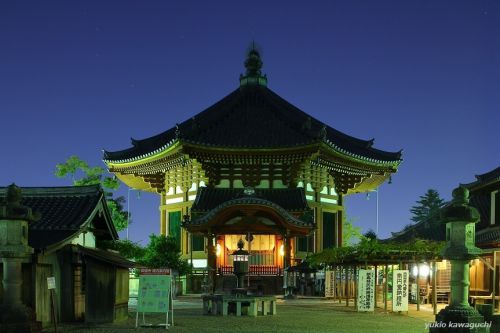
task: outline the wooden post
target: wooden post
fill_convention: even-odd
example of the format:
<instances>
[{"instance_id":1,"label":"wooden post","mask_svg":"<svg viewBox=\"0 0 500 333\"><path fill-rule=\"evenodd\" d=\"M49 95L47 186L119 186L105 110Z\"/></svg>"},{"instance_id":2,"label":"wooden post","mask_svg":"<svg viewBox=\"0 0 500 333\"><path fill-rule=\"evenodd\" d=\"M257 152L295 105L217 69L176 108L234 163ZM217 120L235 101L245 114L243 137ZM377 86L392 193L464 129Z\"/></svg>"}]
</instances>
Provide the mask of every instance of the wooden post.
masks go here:
<instances>
[{"instance_id":1,"label":"wooden post","mask_svg":"<svg viewBox=\"0 0 500 333\"><path fill-rule=\"evenodd\" d=\"M358 287L357 283L358 277L357 271L357 267L355 264L354 269L354 306L357 310L358 292Z\"/></svg>"},{"instance_id":2,"label":"wooden post","mask_svg":"<svg viewBox=\"0 0 500 333\"><path fill-rule=\"evenodd\" d=\"M493 311L496 312L497 310L496 300L497 286L496 280L497 276L496 271L497 271L496 264L497 266L496 255L496 251L493 251L493 271L492 290L492 297Z\"/></svg>"},{"instance_id":3,"label":"wooden post","mask_svg":"<svg viewBox=\"0 0 500 333\"><path fill-rule=\"evenodd\" d=\"M350 292L349 285L349 270L347 266L345 269L346 275L345 273L346 279L346 307L350 306L349 305L349 290Z\"/></svg>"},{"instance_id":4,"label":"wooden post","mask_svg":"<svg viewBox=\"0 0 500 333\"><path fill-rule=\"evenodd\" d=\"M383 296L384 302L384 311L387 312L388 306L388 301L387 297L388 289L388 264L386 264L385 267L385 274L384 289L384 298Z\"/></svg>"},{"instance_id":5,"label":"wooden post","mask_svg":"<svg viewBox=\"0 0 500 333\"><path fill-rule=\"evenodd\" d=\"M57 320L56 315L55 302L54 289L50 289L50 297L51 309L51 313L52 321L54 325L54 332L57 333Z\"/></svg>"},{"instance_id":6,"label":"wooden post","mask_svg":"<svg viewBox=\"0 0 500 333\"><path fill-rule=\"evenodd\" d=\"M437 270L436 261L432 261L434 262L431 262L432 266L432 294L433 310L433 314L436 315L437 313L437 289L436 291L437 285Z\"/></svg>"},{"instance_id":7,"label":"wooden post","mask_svg":"<svg viewBox=\"0 0 500 333\"><path fill-rule=\"evenodd\" d=\"M189 233L190 243L190 261L191 265L190 276L190 281L191 293L194 293L194 288L193 269L194 267L193 262L193 235L190 231Z\"/></svg>"},{"instance_id":8,"label":"wooden post","mask_svg":"<svg viewBox=\"0 0 500 333\"><path fill-rule=\"evenodd\" d=\"M342 298L344 297L345 291L345 287L343 279L343 271L344 267L343 266L339 266L339 278L340 276L339 283L340 285L338 289L339 293L339 304L343 303L342 302Z\"/></svg>"},{"instance_id":9,"label":"wooden post","mask_svg":"<svg viewBox=\"0 0 500 333\"><path fill-rule=\"evenodd\" d=\"M378 282L378 267L376 263L374 267L375 269L375 287L374 302L374 306L376 309L377 305L378 297L377 298L378 290L377 286Z\"/></svg>"},{"instance_id":10,"label":"wooden post","mask_svg":"<svg viewBox=\"0 0 500 333\"><path fill-rule=\"evenodd\" d=\"M420 272L418 262L417 264L417 269L416 286L417 292L416 296L417 306L417 311L420 311L420 291L419 284Z\"/></svg>"}]
</instances>

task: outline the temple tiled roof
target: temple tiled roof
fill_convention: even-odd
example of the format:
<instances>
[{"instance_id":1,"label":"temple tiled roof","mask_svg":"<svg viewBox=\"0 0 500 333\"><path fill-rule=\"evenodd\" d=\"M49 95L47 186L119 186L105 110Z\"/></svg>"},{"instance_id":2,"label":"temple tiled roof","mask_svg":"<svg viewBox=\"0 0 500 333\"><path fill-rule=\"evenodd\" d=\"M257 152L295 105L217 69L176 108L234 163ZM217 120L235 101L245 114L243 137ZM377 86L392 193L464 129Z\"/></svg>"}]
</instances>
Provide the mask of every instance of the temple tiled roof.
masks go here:
<instances>
[{"instance_id":1,"label":"temple tiled roof","mask_svg":"<svg viewBox=\"0 0 500 333\"><path fill-rule=\"evenodd\" d=\"M135 263L122 257L122 256L117 253L114 253L108 250L103 250L95 248L90 248L79 246L77 246L78 251L85 257L90 257L90 258L116 266L127 268L135 267Z\"/></svg>"},{"instance_id":2,"label":"temple tiled roof","mask_svg":"<svg viewBox=\"0 0 500 333\"><path fill-rule=\"evenodd\" d=\"M137 160L166 149L178 141L211 147L253 149L271 149L296 147L314 143L322 142L339 151L357 158L385 162L396 162L401 160L401 152L388 152L372 148L373 140L361 140L343 133L310 116L285 100L265 86L256 85L240 87L221 100L205 110L191 118L162 133L143 140L132 140L132 147L124 150L113 152L104 151L104 157L105 161L122 162Z\"/></svg>"},{"instance_id":3,"label":"temple tiled roof","mask_svg":"<svg viewBox=\"0 0 500 333\"><path fill-rule=\"evenodd\" d=\"M481 245L485 244L500 243L500 226L495 226L497 227L492 226L476 232L476 244Z\"/></svg>"},{"instance_id":4,"label":"temple tiled roof","mask_svg":"<svg viewBox=\"0 0 500 333\"><path fill-rule=\"evenodd\" d=\"M263 199L274 203L288 211L294 211L303 212L309 210L303 188L271 189L251 189L256 192L250 196L244 193L244 189L215 188L205 187L201 187L194 203L191 209L192 212L206 212L213 209L227 201L240 198L250 198Z\"/></svg>"},{"instance_id":5,"label":"temple tiled roof","mask_svg":"<svg viewBox=\"0 0 500 333\"><path fill-rule=\"evenodd\" d=\"M105 201L102 189L97 185L89 186L53 187L22 187L22 194L23 198L21 204L31 208L33 212L37 212L41 214L41 218L29 224L29 245L37 249L42 249L65 240L79 233L84 226L94 218L100 207L102 213L102 218L96 217L99 221L95 227L100 228L105 232L103 238L118 238L116 231L112 226L111 222ZM0 188L0 205L5 205L5 200L6 188Z\"/></svg>"},{"instance_id":6,"label":"temple tiled roof","mask_svg":"<svg viewBox=\"0 0 500 333\"><path fill-rule=\"evenodd\" d=\"M476 181L466 184L461 184L466 187L470 190L475 190L484 186L491 184L491 183L500 182L500 167L497 167L497 168L486 173L478 175L475 176L476 180Z\"/></svg>"}]
</instances>

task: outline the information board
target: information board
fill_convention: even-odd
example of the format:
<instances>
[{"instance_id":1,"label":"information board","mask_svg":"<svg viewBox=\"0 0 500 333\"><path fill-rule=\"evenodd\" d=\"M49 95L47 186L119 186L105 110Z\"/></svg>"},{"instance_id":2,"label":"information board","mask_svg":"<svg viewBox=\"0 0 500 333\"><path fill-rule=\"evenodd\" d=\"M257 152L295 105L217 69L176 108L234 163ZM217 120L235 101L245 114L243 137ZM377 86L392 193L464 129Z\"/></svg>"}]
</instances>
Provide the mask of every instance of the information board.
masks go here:
<instances>
[{"instance_id":1,"label":"information board","mask_svg":"<svg viewBox=\"0 0 500 333\"><path fill-rule=\"evenodd\" d=\"M358 277L358 295L357 310L361 312L364 311L374 311L375 281L375 274L374 270L366 270L360 269Z\"/></svg>"},{"instance_id":2,"label":"information board","mask_svg":"<svg viewBox=\"0 0 500 333\"><path fill-rule=\"evenodd\" d=\"M402 311L408 311L408 306L409 284L409 270L394 270L393 273L393 312Z\"/></svg>"},{"instance_id":3,"label":"information board","mask_svg":"<svg viewBox=\"0 0 500 333\"><path fill-rule=\"evenodd\" d=\"M139 278L139 289L137 311L151 313L164 313L168 311L169 307L171 287L171 275L141 275Z\"/></svg>"}]
</instances>

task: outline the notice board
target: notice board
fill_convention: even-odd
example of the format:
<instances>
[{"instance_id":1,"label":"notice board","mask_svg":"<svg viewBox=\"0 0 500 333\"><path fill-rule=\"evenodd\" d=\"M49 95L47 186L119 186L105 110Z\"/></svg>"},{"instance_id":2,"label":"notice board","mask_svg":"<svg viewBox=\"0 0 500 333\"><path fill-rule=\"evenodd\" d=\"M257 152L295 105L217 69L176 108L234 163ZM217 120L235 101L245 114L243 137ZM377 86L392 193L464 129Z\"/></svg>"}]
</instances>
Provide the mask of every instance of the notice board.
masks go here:
<instances>
[{"instance_id":1,"label":"notice board","mask_svg":"<svg viewBox=\"0 0 500 333\"><path fill-rule=\"evenodd\" d=\"M171 305L172 298L171 291L172 277L170 269L141 269L139 280L138 300L137 309L138 312L153 313L166 313L171 309L172 303Z\"/></svg>"}]
</instances>

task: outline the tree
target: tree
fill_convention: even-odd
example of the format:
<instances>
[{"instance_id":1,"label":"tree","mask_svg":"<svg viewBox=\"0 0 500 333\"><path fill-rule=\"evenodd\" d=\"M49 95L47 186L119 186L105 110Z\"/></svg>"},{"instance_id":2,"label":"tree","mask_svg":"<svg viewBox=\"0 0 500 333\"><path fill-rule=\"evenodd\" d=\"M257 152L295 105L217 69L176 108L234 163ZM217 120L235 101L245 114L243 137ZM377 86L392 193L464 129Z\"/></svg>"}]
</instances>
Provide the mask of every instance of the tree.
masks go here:
<instances>
[{"instance_id":1,"label":"tree","mask_svg":"<svg viewBox=\"0 0 500 333\"><path fill-rule=\"evenodd\" d=\"M370 240L377 240L377 236L376 232L372 229L369 229L363 236L362 241L363 239Z\"/></svg>"},{"instance_id":2,"label":"tree","mask_svg":"<svg viewBox=\"0 0 500 333\"><path fill-rule=\"evenodd\" d=\"M130 217L128 212L124 208L125 199L122 195L113 199L113 192L119 188L120 184L118 180L115 177L107 176L105 170L100 167L90 167L87 162L83 161L77 156L73 155L65 162L56 165L55 175L60 178L71 177L74 186L80 186L100 184L104 191L105 192L107 204L110 211L113 222L117 231L124 230L128 225Z\"/></svg>"},{"instance_id":3,"label":"tree","mask_svg":"<svg viewBox=\"0 0 500 333\"><path fill-rule=\"evenodd\" d=\"M362 235L361 232L361 227L357 226L354 225L354 218L344 217L343 222L342 230L342 234L343 246L347 246L355 244L359 241Z\"/></svg>"},{"instance_id":4,"label":"tree","mask_svg":"<svg viewBox=\"0 0 500 333\"><path fill-rule=\"evenodd\" d=\"M133 242L129 240L114 240L110 241L106 240L104 241L99 241L98 247L101 248L114 250L119 252L121 256L130 260L139 261L143 260L145 254L145 250L140 244Z\"/></svg>"},{"instance_id":5,"label":"tree","mask_svg":"<svg viewBox=\"0 0 500 333\"><path fill-rule=\"evenodd\" d=\"M420 196L420 199L416 201L416 205L411 208L410 211L413 215L411 218L412 221L416 223L425 222L436 222L439 218L439 212L445 203L437 191L433 189L429 189L423 196Z\"/></svg>"},{"instance_id":6,"label":"tree","mask_svg":"<svg viewBox=\"0 0 500 333\"><path fill-rule=\"evenodd\" d=\"M158 268L167 267L177 271L179 275L184 275L190 272L191 267L187 261L181 258L181 255L178 244L175 238L161 235L150 234L150 241L145 250L144 256L139 262L144 265L151 268Z\"/></svg>"}]
</instances>

